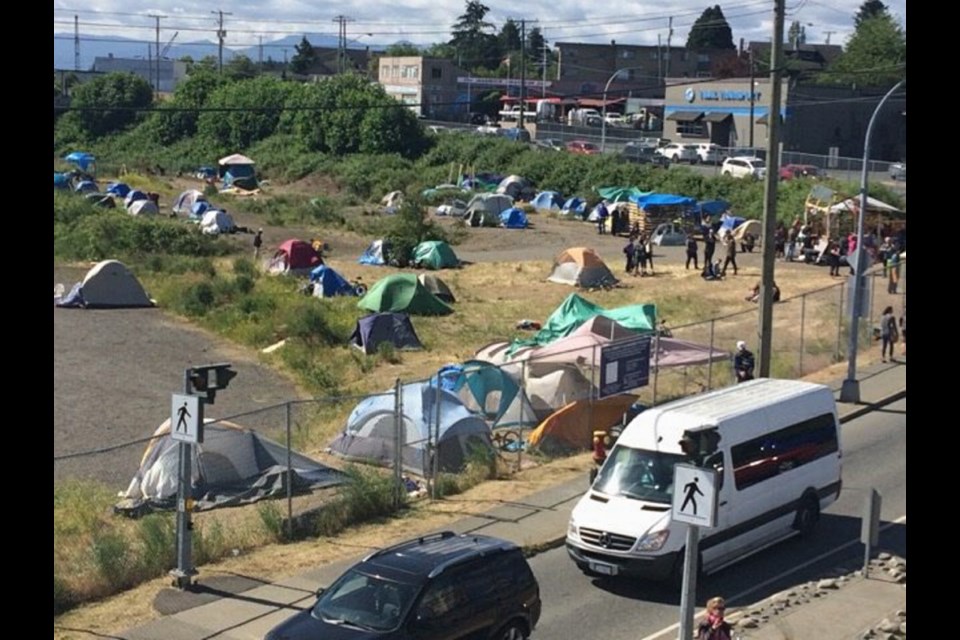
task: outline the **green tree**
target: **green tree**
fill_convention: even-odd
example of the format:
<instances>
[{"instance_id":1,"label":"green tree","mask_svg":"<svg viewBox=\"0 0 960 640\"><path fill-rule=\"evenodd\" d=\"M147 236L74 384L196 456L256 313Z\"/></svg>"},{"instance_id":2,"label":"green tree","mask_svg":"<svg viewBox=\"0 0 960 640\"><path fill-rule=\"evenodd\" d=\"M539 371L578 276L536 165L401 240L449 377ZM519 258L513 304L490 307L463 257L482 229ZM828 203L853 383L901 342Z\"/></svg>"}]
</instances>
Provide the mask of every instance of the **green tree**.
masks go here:
<instances>
[{"instance_id":1,"label":"green tree","mask_svg":"<svg viewBox=\"0 0 960 640\"><path fill-rule=\"evenodd\" d=\"M304 35L299 44L295 46L295 53L290 61L290 68L294 73L303 75L309 72L310 68L315 64L317 56L313 47Z\"/></svg>"},{"instance_id":2,"label":"green tree","mask_svg":"<svg viewBox=\"0 0 960 640\"><path fill-rule=\"evenodd\" d=\"M421 56L421 51L419 47L409 42L401 42L388 46L385 51L384 55L394 57L417 56Z\"/></svg>"},{"instance_id":3,"label":"green tree","mask_svg":"<svg viewBox=\"0 0 960 640\"><path fill-rule=\"evenodd\" d=\"M855 84L861 86L888 86L904 78L906 73L906 34L890 14L884 14L864 19L849 40L843 52L819 78L824 81L843 84Z\"/></svg>"},{"instance_id":4,"label":"green tree","mask_svg":"<svg viewBox=\"0 0 960 640\"><path fill-rule=\"evenodd\" d=\"M177 86L172 99L160 105L160 109L154 113L149 123L150 136L160 144L168 145L176 141L190 137L197 133L197 125L201 111L206 105L211 94L229 82L214 69L198 67Z\"/></svg>"},{"instance_id":5,"label":"green tree","mask_svg":"<svg viewBox=\"0 0 960 640\"><path fill-rule=\"evenodd\" d=\"M704 10L700 17L695 21L689 32L686 48L691 50L708 49L723 49L732 50L736 48L733 41L732 31L719 5L715 5Z\"/></svg>"},{"instance_id":6,"label":"green tree","mask_svg":"<svg viewBox=\"0 0 960 640\"><path fill-rule=\"evenodd\" d=\"M219 67L218 57L211 55L203 57L200 61L194 61L189 55L182 58L187 64L186 72L188 75L199 72L206 71L218 71Z\"/></svg>"},{"instance_id":7,"label":"green tree","mask_svg":"<svg viewBox=\"0 0 960 640\"><path fill-rule=\"evenodd\" d=\"M286 111L280 120L280 129L297 137L309 151L329 153L339 155L351 153L395 153L410 157L418 155L427 144L423 130L412 111L388 96L380 85L370 83L360 76L346 74L331 78L321 83L296 85L289 95L288 106L295 107Z\"/></svg>"},{"instance_id":8,"label":"green tree","mask_svg":"<svg viewBox=\"0 0 960 640\"><path fill-rule=\"evenodd\" d=\"M490 9L478 0L467 0L465 12L453 26L452 33L453 37L449 43L457 52L458 64L465 68L475 68L496 69L500 61L500 50L498 43L497 36L491 33L495 26L484 20Z\"/></svg>"},{"instance_id":9,"label":"green tree","mask_svg":"<svg viewBox=\"0 0 960 640\"><path fill-rule=\"evenodd\" d=\"M229 79L234 80L238 80L254 78L258 75L258 70L256 65L247 55L239 54L231 58L229 62L224 65L224 75Z\"/></svg>"},{"instance_id":10,"label":"green tree","mask_svg":"<svg viewBox=\"0 0 960 640\"><path fill-rule=\"evenodd\" d=\"M890 17L887 6L880 0L865 0L854 17L854 25L858 30L864 21L871 18L885 16Z\"/></svg>"},{"instance_id":11,"label":"green tree","mask_svg":"<svg viewBox=\"0 0 960 640\"><path fill-rule=\"evenodd\" d=\"M802 45L806 44L806 37L805 26L798 21L793 21L788 29L787 38L787 44L791 47L796 48Z\"/></svg>"},{"instance_id":12,"label":"green tree","mask_svg":"<svg viewBox=\"0 0 960 640\"><path fill-rule=\"evenodd\" d=\"M206 110L201 114L197 123L197 132L223 147L239 151L246 149L253 143L268 137L276 131L282 109L294 84L285 82L272 76L261 76L254 79L225 83L211 93L205 105Z\"/></svg>"},{"instance_id":13,"label":"green tree","mask_svg":"<svg viewBox=\"0 0 960 640\"><path fill-rule=\"evenodd\" d=\"M521 36L520 29L517 24L512 19L508 19L503 25L498 36L498 44L502 53L506 55L512 52L521 50Z\"/></svg>"},{"instance_id":14,"label":"green tree","mask_svg":"<svg viewBox=\"0 0 960 640\"><path fill-rule=\"evenodd\" d=\"M145 79L130 73L111 73L76 86L72 92L71 108L76 109L69 114L81 131L92 138L97 138L126 129L138 121L141 112L149 108L153 100L153 91L150 85Z\"/></svg>"}]
</instances>

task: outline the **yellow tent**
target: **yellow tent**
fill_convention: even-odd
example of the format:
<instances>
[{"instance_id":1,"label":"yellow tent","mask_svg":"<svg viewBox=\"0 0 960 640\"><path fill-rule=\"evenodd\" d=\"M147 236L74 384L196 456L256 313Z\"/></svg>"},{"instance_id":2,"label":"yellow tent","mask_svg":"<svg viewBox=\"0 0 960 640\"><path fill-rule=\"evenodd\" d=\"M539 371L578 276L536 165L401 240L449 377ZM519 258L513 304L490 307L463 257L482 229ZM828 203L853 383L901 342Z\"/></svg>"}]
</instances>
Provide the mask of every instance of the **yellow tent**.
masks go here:
<instances>
[{"instance_id":1,"label":"yellow tent","mask_svg":"<svg viewBox=\"0 0 960 640\"><path fill-rule=\"evenodd\" d=\"M585 450L590 448L593 430L606 429L619 423L627 409L637 400L637 396L624 394L597 400L579 400L568 404L550 415L533 430L528 438L528 445L550 453L574 450Z\"/></svg>"}]
</instances>

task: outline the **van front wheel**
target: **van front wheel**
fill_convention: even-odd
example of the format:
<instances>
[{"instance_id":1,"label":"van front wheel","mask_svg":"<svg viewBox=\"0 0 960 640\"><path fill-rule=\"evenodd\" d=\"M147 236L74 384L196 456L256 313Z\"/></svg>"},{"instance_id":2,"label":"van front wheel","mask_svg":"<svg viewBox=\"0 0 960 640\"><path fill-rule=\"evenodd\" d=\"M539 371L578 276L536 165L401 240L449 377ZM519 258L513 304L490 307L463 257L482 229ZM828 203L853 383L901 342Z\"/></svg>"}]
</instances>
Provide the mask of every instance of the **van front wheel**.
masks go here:
<instances>
[{"instance_id":1,"label":"van front wheel","mask_svg":"<svg viewBox=\"0 0 960 640\"><path fill-rule=\"evenodd\" d=\"M808 496L801 501L795 520L794 527L802 537L808 537L813 534L820 517L819 503L815 498Z\"/></svg>"}]
</instances>

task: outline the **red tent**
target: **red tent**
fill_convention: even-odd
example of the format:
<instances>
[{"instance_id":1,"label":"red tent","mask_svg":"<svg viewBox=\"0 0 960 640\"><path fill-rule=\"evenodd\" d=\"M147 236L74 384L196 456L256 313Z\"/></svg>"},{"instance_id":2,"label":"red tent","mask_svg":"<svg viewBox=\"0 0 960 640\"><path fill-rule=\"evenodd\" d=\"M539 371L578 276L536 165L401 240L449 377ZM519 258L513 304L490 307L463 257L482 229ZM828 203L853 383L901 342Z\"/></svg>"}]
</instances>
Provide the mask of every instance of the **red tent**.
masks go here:
<instances>
[{"instance_id":1,"label":"red tent","mask_svg":"<svg viewBox=\"0 0 960 640\"><path fill-rule=\"evenodd\" d=\"M294 239L290 239L281 244L276 253L275 257L283 257L288 269L308 269L318 266L322 261L320 255L316 252L311 244L305 241Z\"/></svg>"}]
</instances>

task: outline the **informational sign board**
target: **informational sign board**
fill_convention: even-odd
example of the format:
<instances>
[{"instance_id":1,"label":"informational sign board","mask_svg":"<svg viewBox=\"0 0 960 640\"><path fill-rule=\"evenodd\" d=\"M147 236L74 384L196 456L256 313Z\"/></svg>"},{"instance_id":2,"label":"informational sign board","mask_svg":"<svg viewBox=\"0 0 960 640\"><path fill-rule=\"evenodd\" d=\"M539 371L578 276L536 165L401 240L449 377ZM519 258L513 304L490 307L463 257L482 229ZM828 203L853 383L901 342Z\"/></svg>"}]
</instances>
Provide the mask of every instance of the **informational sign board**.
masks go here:
<instances>
[{"instance_id":1,"label":"informational sign board","mask_svg":"<svg viewBox=\"0 0 960 640\"><path fill-rule=\"evenodd\" d=\"M675 464L674 469L674 486L672 510L672 519L677 522L682 522L707 528L716 527L717 503L718 491L716 471L711 468L702 468L687 464Z\"/></svg>"},{"instance_id":2,"label":"informational sign board","mask_svg":"<svg viewBox=\"0 0 960 640\"><path fill-rule=\"evenodd\" d=\"M627 392L647 385L649 381L651 342L651 336L640 336L636 338L608 343L601 348L600 361L600 374L599 397L602 398Z\"/></svg>"},{"instance_id":3,"label":"informational sign board","mask_svg":"<svg viewBox=\"0 0 960 640\"><path fill-rule=\"evenodd\" d=\"M197 444L200 440L200 425L203 416L199 396L172 393L171 416L171 436L175 440Z\"/></svg>"}]
</instances>

